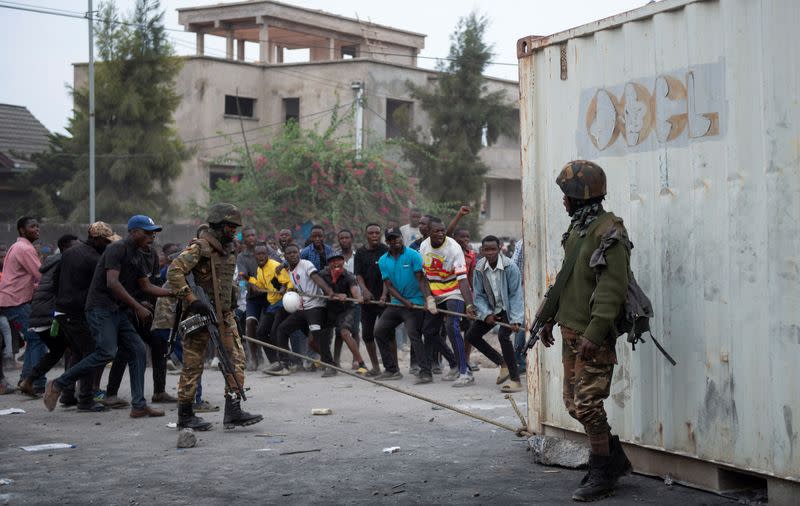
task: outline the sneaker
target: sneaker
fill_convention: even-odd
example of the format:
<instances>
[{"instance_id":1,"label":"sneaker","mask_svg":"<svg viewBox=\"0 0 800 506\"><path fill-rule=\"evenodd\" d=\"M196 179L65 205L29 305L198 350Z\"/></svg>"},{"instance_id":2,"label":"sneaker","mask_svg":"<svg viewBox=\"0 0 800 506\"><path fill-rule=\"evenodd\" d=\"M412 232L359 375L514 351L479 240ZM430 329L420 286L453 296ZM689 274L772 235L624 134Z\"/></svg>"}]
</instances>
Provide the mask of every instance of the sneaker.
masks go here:
<instances>
[{"instance_id":1,"label":"sneaker","mask_svg":"<svg viewBox=\"0 0 800 506\"><path fill-rule=\"evenodd\" d=\"M381 375L382 374L379 368L375 368L366 372L365 375L367 377L372 377L374 378Z\"/></svg>"},{"instance_id":2,"label":"sneaker","mask_svg":"<svg viewBox=\"0 0 800 506\"><path fill-rule=\"evenodd\" d=\"M295 373L299 370L299 365L294 363L287 366L286 369L290 374Z\"/></svg>"},{"instance_id":3,"label":"sneaker","mask_svg":"<svg viewBox=\"0 0 800 506\"><path fill-rule=\"evenodd\" d=\"M94 392L94 400L98 402L102 402L106 397L106 391L104 390L98 390Z\"/></svg>"},{"instance_id":4,"label":"sneaker","mask_svg":"<svg viewBox=\"0 0 800 506\"><path fill-rule=\"evenodd\" d=\"M459 376L454 382L452 386L455 387L465 387L474 384L475 380L473 375L469 374L465 374Z\"/></svg>"},{"instance_id":5,"label":"sneaker","mask_svg":"<svg viewBox=\"0 0 800 506\"><path fill-rule=\"evenodd\" d=\"M436 375L440 375L442 374L442 370L440 365L438 364L434 364L431 369L432 374Z\"/></svg>"},{"instance_id":6,"label":"sneaker","mask_svg":"<svg viewBox=\"0 0 800 506\"><path fill-rule=\"evenodd\" d=\"M369 370L365 367L359 367L355 372L357 373L355 374L361 375L363 376L368 374Z\"/></svg>"},{"instance_id":7,"label":"sneaker","mask_svg":"<svg viewBox=\"0 0 800 506\"><path fill-rule=\"evenodd\" d=\"M93 412L95 413L100 412L104 412L110 409L100 403L92 401L92 403L84 406L79 404L77 406L77 412Z\"/></svg>"},{"instance_id":8,"label":"sneaker","mask_svg":"<svg viewBox=\"0 0 800 506\"><path fill-rule=\"evenodd\" d=\"M459 376L459 370L456 368L451 368L442 378L443 381L455 381Z\"/></svg>"},{"instance_id":9,"label":"sneaker","mask_svg":"<svg viewBox=\"0 0 800 506\"><path fill-rule=\"evenodd\" d=\"M409 374L413 375L414 376L418 376L420 373L421 368L417 365L413 365L409 367Z\"/></svg>"},{"instance_id":10,"label":"sneaker","mask_svg":"<svg viewBox=\"0 0 800 506\"><path fill-rule=\"evenodd\" d=\"M394 372L386 371L374 378L379 381L384 381L399 380L403 378L403 375L398 371Z\"/></svg>"},{"instance_id":11,"label":"sneaker","mask_svg":"<svg viewBox=\"0 0 800 506\"><path fill-rule=\"evenodd\" d=\"M79 404L77 399L73 396L69 397L66 397L62 394L59 400L60 405L63 407L71 407L76 406Z\"/></svg>"},{"instance_id":12,"label":"sneaker","mask_svg":"<svg viewBox=\"0 0 800 506\"><path fill-rule=\"evenodd\" d=\"M201 401L201 402L193 404L193 408L194 412L200 413L213 412L218 412L221 407L213 405L206 401Z\"/></svg>"},{"instance_id":13,"label":"sneaker","mask_svg":"<svg viewBox=\"0 0 800 506\"><path fill-rule=\"evenodd\" d=\"M332 377L337 375L338 371L330 367L326 367L323 372L322 375L323 378Z\"/></svg>"},{"instance_id":14,"label":"sneaker","mask_svg":"<svg viewBox=\"0 0 800 506\"><path fill-rule=\"evenodd\" d=\"M284 376L290 374L289 370L285 368L281 362L274 362L268 367L264 370L264 374L276 376Z\"/></svg>"},{"instance_id":15,"label":"sneaker","mask_svg":"<svg viewBox=\"0 0 800 506\"><path fill-rule=\"evenodd\" d=\"M112 409L120 409L128 407L130 404L130 402L115 395L111 396L108 396L103 400L99 402Z\"/></svg>"},{"instance_id":16,"label":"sneaker","mask_svg":"<svg viewBox=\"0 0 800 506\"><path fill-rule=\"evenodd\" d=\"M433 381L432 375L430 374L425 373L421 373L418 377L414 384L425 384L432 383Z\"/></svg>"},{"instance_id":17,"label":"sneaker","mask_svg":"<svg viewBox=\"0 0 800 506\"><path fill-rule=\"evenodd\" d=\"M478 363L476 362L470 362L468 366L471 372L476 372L480 370L480 367Z\"/></svg>"}]
</instances>

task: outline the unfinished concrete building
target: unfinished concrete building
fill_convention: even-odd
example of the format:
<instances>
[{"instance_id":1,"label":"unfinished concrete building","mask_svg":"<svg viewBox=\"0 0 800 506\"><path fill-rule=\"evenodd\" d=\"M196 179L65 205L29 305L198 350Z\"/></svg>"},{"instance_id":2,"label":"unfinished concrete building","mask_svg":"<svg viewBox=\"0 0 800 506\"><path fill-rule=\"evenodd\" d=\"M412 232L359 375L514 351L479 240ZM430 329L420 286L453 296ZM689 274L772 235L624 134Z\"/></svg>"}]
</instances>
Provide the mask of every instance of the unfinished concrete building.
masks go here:
<instances>
[{"instance_id":1,"label":"unfinished concrete building","mask_svg":"<svg viewBox=\"0 0 800 506\"><path fill-rule=\"evenodd\" d=\"M287 120L296 119L303 128L326 127L334 110L342 114L354 106L360 93L363 105L345 127L355 142L363 145L401 135L395 112L401 108L413 127L425 127L429 120L418 102L411 97L406 82L428 87L438 76L435 71L417 67L417 55L424 47L425 35L332 14L271 1L249 1L179 9L179 22L187 31L196 33L195 55L187 57L177 81L177 90L183 99L175 114L179 135L197 150L175 185L183 189L175 194L187 202L206 198L204 188L231 174L236 168L219 162L220 157L243 142L242 128L249 142L267 142ZM519 237L521 226L521 206L518 138L501 138L499 142L481 151L490 169L486 182L483 230L502 236ZM489 90L504 89L510 103L517 103L517 82L486 78ZM224 50L210 48L213 36L225 38ZM76 85L85 77L85 69L77 68ZM298 61L298 52L304 61Z\"/></svg>"}]
</instances>

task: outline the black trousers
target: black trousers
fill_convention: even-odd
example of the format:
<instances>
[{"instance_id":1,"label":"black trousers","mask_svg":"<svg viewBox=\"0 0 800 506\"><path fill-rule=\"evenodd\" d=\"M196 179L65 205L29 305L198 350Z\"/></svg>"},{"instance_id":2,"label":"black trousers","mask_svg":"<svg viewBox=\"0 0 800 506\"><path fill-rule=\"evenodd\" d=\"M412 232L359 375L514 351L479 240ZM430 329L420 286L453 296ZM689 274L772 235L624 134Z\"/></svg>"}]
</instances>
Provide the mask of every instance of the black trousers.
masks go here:
<instances>
[{"instance_id":1,"label":"black trousers","mask_svg":"<svg viewBox=\"0 0 800 506\"><path fill-rule=\"evenodd\" d=\"M269 312L264 307L259 317L256 333L256 338L265 343L279 346L277 338L277 331L278 327L289 315L286 311L281 308L276 311ZM286 362L287 356L270 348L263 348L268 360L272 363L277 361Z\"/></svg>"},{"instance_id":2,"label":"black trousers","mask_svg":"<svg viewBox=\"0 0 800 506\"><path fill-rule=\"evenodd\" d=\"M424 318L422 326L422 332L424 335L424 339L426 354L429 360L438 362L438 354L444 357L450 368L458 368L458 361L453 351L447 343L447 339L448 335L445 328L445 321L442 314L433 315L424 311ZM416 360L417 356L415 352L413 359ZM446 307L441 308L446 310Z\"/></svg>"},{"instance_id":3,"label":"black trousers","mask_svg":"<svg viewBox=\"0 0 800 506\"><path fill-rule=\"evenodd\" d=\"M395 339L395 329L399 324L403 323L411 344L412 350L415 354L420 370L420 374L431 375L430 361L421 337L424 313L422 311L389 306L383 312L375 327L375 337L378 345L385 370L389 372L399 372L398 365L395 361L390 345Z\"/></svg>"},{"instance_id":4,"label":"black trousers","mask_svg":"<svg viewBox=\"0 0 800 506\"><path fill-rule=\"evenodd\" d=\"M95 350L95 343L84 315L61 315L57 316L60 328L60 332L63 336L66 345L70 351L70 357L66 364L68 369L90 354ZM77 398L79 406L91 406L94 402L94 381L95 371L91 370L78 379L78 387ZM74 389L74 385L67 388Z\"/></svg>"},{"instance_id":5,"label":"black trousers","mask_svg":"<svg viewBox=\"0 0 800 506\"><path fill-rule=\"evenodd\" d=\"M362 337L365 342L373 342L375 339L375 330L376 324L383 312L385 308L374 305L363 305L361 308L361 321Z\"/></svg>"},{"instance_id":6,"label":"black trousers","mask_svg":"<svg viewBox=\"0 0 800 506\"><path fill-rule=\"evenodd\" d=\"M511 341L511 329L501 326L498 332L498 337L502 352L502 356L490 345L483 338L494 326L481 321L475 320L471 325L466 334L466 340L498 366L504 365L508 368L510 379L514 381L519 381L519 373L517 361L515 360L514 347ZM501 319L499 320L507 323L507 318L504 311L497 316Z\"/></svg>"},{"instance_id":7,"label":"black trousers","mask_svg":"<svg viewBox=\"0 0 800 506\"><path fill-rule=\"evenodd\" d=\"M166 382L166 354L168 350L168 343L164 339L159 336L155 336L150 332L149 325L140 325L136 319L128 317L143 342L149 346L151 351L152 370L153 372L154 394L165 392ZM122 347L120 347L112 363L112 367L109 373L107 388L107 396L114 396L118 393L129 358L127 351Z\"/></svg>"},{"instance_id":8,"label":"black trousers","mask_svg":"<svg viewBox=\"0 0 800 506\"><path fill-rule=\"evenodd\" d=\"M322 362L333 365L334 363L330 348L331 333L322 331L326 320L325 307L316 307L295 312L291 314L278 325L276 330L278 343L277 345L282 348L288 349L290 335L296 331L308 331L317 344Z\"/></svg>"}]
</instances>

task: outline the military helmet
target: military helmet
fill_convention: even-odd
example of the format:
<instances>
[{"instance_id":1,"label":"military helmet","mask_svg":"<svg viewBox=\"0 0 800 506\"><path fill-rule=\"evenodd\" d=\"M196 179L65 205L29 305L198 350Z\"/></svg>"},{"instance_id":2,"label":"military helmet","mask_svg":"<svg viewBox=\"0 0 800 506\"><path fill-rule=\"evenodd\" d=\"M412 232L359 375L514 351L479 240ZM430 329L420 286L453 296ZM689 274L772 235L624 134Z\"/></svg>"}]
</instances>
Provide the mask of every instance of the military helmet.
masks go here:
<instances>
[{"instance_id":1,"label":"military helmet","mask_svg":"<svg viewBox=\"0 0 800 506\"><path fill-rule=\"evenodd\" d=\"M243 226L243 222L241 212L235 205L227 203L220 203L212 205L209 211L207 222L210 224L217 224L225 222L233 224L237 226Z\"/></svg>"},{"instance_id":2,"label":"military helmet","mask_svg":"<svg viewBox=\"0 0 800 506\"><path fill-rule=\"evenodd\" d=\"M598 165L590 161L584 160L575 160L567 163L562 169L556 180L556 182L566 196L575 199L585 200L603 196L607 194L606 176L602 168Z\"/></svg>"}]
</instances>

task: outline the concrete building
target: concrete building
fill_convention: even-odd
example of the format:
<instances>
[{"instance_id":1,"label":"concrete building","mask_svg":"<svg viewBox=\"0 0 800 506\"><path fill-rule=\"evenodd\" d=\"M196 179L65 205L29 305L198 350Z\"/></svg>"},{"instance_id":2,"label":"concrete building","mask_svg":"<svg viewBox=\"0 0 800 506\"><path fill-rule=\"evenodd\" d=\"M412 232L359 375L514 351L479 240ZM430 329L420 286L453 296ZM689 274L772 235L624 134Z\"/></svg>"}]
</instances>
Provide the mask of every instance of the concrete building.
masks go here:
<instances>
[{"instance_id":1,"label":"concrete building","mask_svg":"<svg viewBox=\"0 0 800 506\"><path fill-rule=\"evenodd\" d=\"M231 174L236 168L219 162L220 157L243 143L243 129L249 143L265 143L290 118L297 119L303 128L326 127L334 110L341 116L355 106L359 93L363 94L363 108L356 112L342 133L365 145L399 135L395 112L402 109L412 126L425 128L428 120L420 105L411 98L406 82L425 87L436 80L437 72L417 67L417 55L424 46L425 35L271 1L252 1L179 9L179 22L188 31L196 33L196 55L187 57L177 81L177 90L183 99L175 114L179 135L196 149L175 186L196 189L192 192L179 191L190 201L205 199L204 188ZM519 237L521 226L521 206L518 138L503 138L497 144L483 150L482 156L491 169L487 181L484 230L505 236ZM517 103L517 82L487 78L488 90L505 89L509 102ZM210 37L225 37L225 50L210 54L205 41ZM308 62L284 62L287 53L305 48ZM85 81L85 68L76 68L76 87ZM247 61L252 55L258 54L257 61Z\"/></svg>"}]
</instances>

